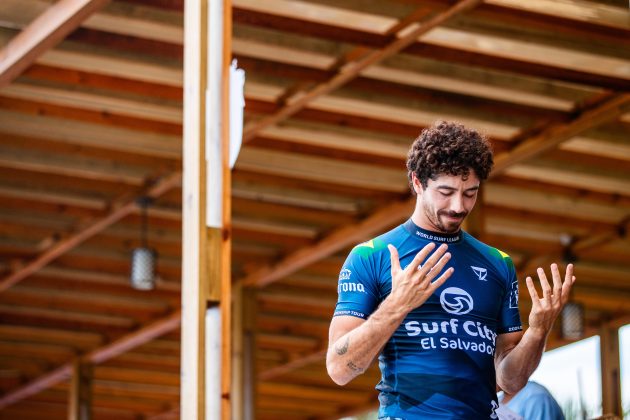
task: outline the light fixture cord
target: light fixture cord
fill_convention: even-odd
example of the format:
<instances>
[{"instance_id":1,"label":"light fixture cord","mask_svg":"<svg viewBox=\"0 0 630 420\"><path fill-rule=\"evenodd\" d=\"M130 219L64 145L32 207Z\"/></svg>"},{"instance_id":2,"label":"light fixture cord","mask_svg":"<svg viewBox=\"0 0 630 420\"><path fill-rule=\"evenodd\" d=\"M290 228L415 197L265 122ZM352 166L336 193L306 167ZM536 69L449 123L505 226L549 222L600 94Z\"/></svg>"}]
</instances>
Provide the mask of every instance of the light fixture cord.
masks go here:
<instances>
[{"instance_id":1,"label":"light fixture cord","mask_svg":"<svg viewBox=\"0 0 630 420\"><path fill-rule=\"evenodd\" d=\"M141 208L141 243L143 248L148 248L148 207L151 200L147 197L141 197L138 201Z\"/></svg>"}]
</instances>

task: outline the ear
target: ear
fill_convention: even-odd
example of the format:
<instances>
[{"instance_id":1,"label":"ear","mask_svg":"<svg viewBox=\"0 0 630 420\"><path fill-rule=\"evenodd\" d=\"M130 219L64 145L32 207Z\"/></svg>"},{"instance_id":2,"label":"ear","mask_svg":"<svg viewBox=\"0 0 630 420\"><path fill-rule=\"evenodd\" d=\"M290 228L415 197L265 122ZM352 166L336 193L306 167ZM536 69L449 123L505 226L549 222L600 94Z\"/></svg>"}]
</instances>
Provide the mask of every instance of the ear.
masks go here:
<instances>
[{"instance_id":1,"label":"ear","mask_svg":"<svg viewBox=\"0 0 630 420\"><path fill-rule=\"evenodd\" d=\"M416 195L421 195L423 191L423 188L421 183L414 173L412 173L412 184Z\"/></svg>"}]
</instances>

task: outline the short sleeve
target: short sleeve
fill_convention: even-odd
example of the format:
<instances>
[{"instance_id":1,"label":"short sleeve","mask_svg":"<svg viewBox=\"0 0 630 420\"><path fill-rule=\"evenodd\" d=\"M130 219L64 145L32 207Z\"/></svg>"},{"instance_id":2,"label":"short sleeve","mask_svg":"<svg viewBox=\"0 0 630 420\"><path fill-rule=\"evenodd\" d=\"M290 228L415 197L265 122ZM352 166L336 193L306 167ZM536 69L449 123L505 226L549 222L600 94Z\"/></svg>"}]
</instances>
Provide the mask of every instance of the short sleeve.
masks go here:
<instances>
[{"instance_id":1,"label":"short sleeve","mask_svg":"<svg viewBox=\"0 0 630 420\"><path fill-rule=\"evenodd\" d=\"M511 258L506 254L499 250L505 264L506 272L505 282L506 292L503 299L497 330L498 334L520 331L522 330L522 326L518 306L519 291L518 286L518 282L514 265Z\"/></svg>"},{"instance_id":2,"label":"short sleeve","mask_svg":"<svg viewBox=\"0 0 630 420\"><path fill-rule=\"evenodd\" d=\"M371 313L375 310L379 303L379 295L377 285L376 270L374 266L374 260L371 255L367 255L359 250L355 247L350 253L340 271L337 288L338 292L338 299L333 317L335 316L347 315L367 319Z\"/></svg>"}]
</instances>

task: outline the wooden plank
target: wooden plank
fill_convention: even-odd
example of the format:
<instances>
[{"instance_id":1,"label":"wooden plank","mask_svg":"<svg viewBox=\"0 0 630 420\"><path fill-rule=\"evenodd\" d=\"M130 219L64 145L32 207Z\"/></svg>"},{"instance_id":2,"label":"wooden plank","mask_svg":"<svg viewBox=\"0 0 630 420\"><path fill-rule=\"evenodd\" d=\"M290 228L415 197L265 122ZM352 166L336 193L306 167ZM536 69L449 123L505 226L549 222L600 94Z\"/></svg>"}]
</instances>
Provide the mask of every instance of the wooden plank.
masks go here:
<instances>
[{"instance_id":1,"label":"wooden plank","mask_svg":"<svg viewBox=\"0 0 630 420\"><path fill-rule=\"evenodd\" d=\"M365 396L363 392L345 390L342 392L336 389L327 387L317 387L288 384L284 384L273 382L264 382L258 384L257 391L261 397L267 397L309 400L321 401L323 403L341 403L351 405L364 400Z\"/></svg>"},{"instance_id":2,"label":"wooden plank","mask_svg":"<svg viewBox=\"0 0 630 420\"><path fill-rule=\"evenodd\" d=\"M613 415L619 417L623 417L621 386L620 347L618 328L613 327L603 326L600 331L600 361L602 392L602 411L604 415Z\"/></svg>"},{"instance_id":3,"label":"wooden plank","mask_svg":"<svg viewBox=\"0 0 630 420\"><path fill-rule=\"evenodd\" d=\"M323 349L310 353L303 357L295 359L284 364L265 370L258 375L259 379L263 381L268 381L276 378L286 373L299 369L312 363L318 362L324 359L326 354L327 349Z\"/></svg>"},{"instance_id":4,"label":"wooden plank","mask_svg":"<svg viewBox=\"0 0 630 420\"><path fill-rule=\"evenodd\" d=\"M356 213L364 202L353 197L349 197L339 194L327 194L322 192L312 191L305 191L302 189L270 185L261 185L243 181L237 178L233 180L232 196L235 198L240 198L265 202L301 208L344 213Z\"/></svg>"},{"instance_id":5,"label":"wooden plank","mask_svg":"<svg viewBox=\"0 0 630 420\"><path fill-rule=\"evenodd\" d=\"M165 334L178 328L180 324L181 316L181 312L178 311L168 316L160 319L109 344L91 351L80 358L81 362L95 364L102 363L123 353L131 349L139 346L161 335ZM18 388L7 393L0 398L0 409L3 409L33 395L34 395L60 382L68 379L72 373L73 362L69 362L41 376Z\"/></svg>"},{"instance_id":6,"label":"wooden plank","mask_svg":"<svg viewBox=\"0 0 630 420\"><path fill-rule=\"evenodd\" d=\"M405 203L386 206L361 222L335 231L321 240L315 245L303 248L291 253L278 262L261 268L242 279L245 285L260 287L277 280L302 268L324 257L364 240L407 217L409 213L408 209L413 205L416 199L412 198ZM530 158L559 145L564 141L584 131L602 123L620 114L630 101L630 95L623 94L614 96L592 110L586 111L573 120L567 123L558 123L550 126L542 133L526 140L510 152L496 158L494 171L490 175L495 177L510 166ZM493 202L488 192L486 201ZM375 226L379 226L374 230L369 230ZM519 203L523 201L521 196Z\"/></svg>"},{"instance_id":7,"label":"wooden plank","mask_svg":"<svg viewBox=\"0 0 630 420\"><path fill-rule=\"evenodd\" d=\"M460 48L451 48L418 42L408 47L405 52L420 57L461 64L464 68L501 70L530 77L536 77L603 87L615 90L627 90L630 82L625 79L594 74L587 70L581 71L548 65L544 62L537 62L514 58L474 52ZM277 14L272 10L265 12L254 10L239 9L235 15L237 21L251 25L263 25L308 36L328 39L334 42L342 41L379 49L387 42L387 38L374 32L346 29L343 22L332 22L328 24L312 21L297 14L289 18ZM573 28L574 22L569 19L556 18L556 24L550 26L552 32L565 28ZM587 39L591 32L596 36L604 28L594 25L589 26L581 31ZM514 14L514 10L502 9L500 18L510 19ZM623 30L609 36L613 39L623 39L626 35ZM533 13L528 15L529 19L535 22L541 19ZM623 67L617 67L618 71L623 71ZM526 25L526 23L514 27ZM485 7L481 6L478 11Z\"/></svg>"},{"instance_id":8,"label":"wooden plank","mask_svg":"<svg viewBox=\"0 0 630 420\"><path fill-rule=\"evenodd\" d=\"M356 152L363 153L367 151L380 156L384 156L401 159L405 158L407 154L409 145L401 142L393 141L389 138L376 139L363 136L341 133L330 130L318 129L312 127L286 126L281 127L277 126L271 126L262 131L259 136L266 138L279 140L299 144L306 144L321 147L336 149L351 152Z\"/></svg>"},{"instance_id":9,"label":"wooden plank","mask_svg":"<svg viewBox=\"0 0 630 420\"><path fill-rule=\"evenodd\" d=\"M181 13L166 11L156 7L148 7L133 3L113 2L100 11L92 15L83 23L82 27L120 34L135 37L155 40L182 45L184 38L183 17Z\"/></svg>"},{"instance_id":10,"label":"wooden plank","mask_svg":"<svg viewBox=\"0 0 630 420\"><path fill-rule=\"evenodd\" d=\"M60 0L32 22L5 46L0 52L0 87L7 86L43 53L57 44L82 23L85 19L108 3L108 0Z\"/></svg>"},{"instance_id":11,"label":"wooden plank","mask_svg":"<svg viewBox=\"0 0 630 420\"><path fill-rule=\"evenodd\" d=\"M175 159L181 158L181 137L166 134L139 132L141 131L115 127L105 127L101 125L75 121L70 122L66 119L46 116L30 116L17 112L0 110L0 131L6 134L53 140L65 144L92 147L119 152L139 154L153 157Z\"/></svg>"},{"instance_id":12,"label":"wooden plank","mask_svg":"<svg viewBox=\"0 0 630 420\"><path fill-rule=\"evenodd\" d=\"M114 203L112 207L112 211L104 217L87 223L85 228L61 240L34 259L26 263L20 268L0 280L0 293L11 287L30 275L36 272L57 258L118 221L132 212L138 206L135 198L131 200ZM173 188L178 186L181 181L181 173L175 173L158 181L156 184L148 188L145 195L154 198L156 198Z\"/></svg>"},{"instance_id":13,"label":"wooden plank","mask_svg":"<svg viewBox=\"0 0 630 420\"><path fill-rule=\"evenodd\" d=\"M622 8L609 6L581 0L538 0L523 2L516 0L488 0L487 3L515 9L532 11L544 15L558 16L575 20L595 23L599 25L610 26L630 30L630 24L627 18L627 11Z\"/></svg>"},{"instance_id":14,"label":"wooden plank","mask_svg":"<svg viewBox=\"0 0 630 420\"><path fill-rule=\"evenodd\" d=\"M591 109L588 109L580 113L568 123L555 124L547 126L541 133L521 142L513 149L508 153L496 157L494 168L492 174L495 176L514 164L534 157L546 151L556 147L563 142L587 130L614 119L624 113L626 108L630 102L630 94L620 94L618 95L613 95Z\"/></svg>"},{"instance_id":15,"label":"wooden plank","mask_svg":"<svg viewBox=\"0 0 630 420\"><path fill-rule=\"evenodd\" d=\"M528 120L520 116L513 116L505 115L498 122L494 111L494 118L490 117L491 112L481 112L447 104L433 103L428 104L424 101L408 102L404 103L402 99L387 94L377 94L377 99L369 95L354 91L345 90L332 95L323 95L313 99L303 107L309 110L330 112L352 116L389 121L394 123L412 125L418 127L430 126L435 120L444 119L453 119L477 128L493 138L507 140L519 133L521 125L525 125ZM249 80L246 89L246 96L257 100L276 101L281 97L283 91L280 87L271 85L264 81L258 83L255 79ZM263 120L250 123L251 127Z\"/></svg>"},{"instance_id":16,"label":"wooden plank","mask_svg":"<svg viewBox=\"0 0 630 420\"><path fill-rule=\"evenodd\" d=\"M524 41L508 40L497 36L483 35L461 30L442 28L437 28L422 38L423 42L429 45L459 49L470 52L485 54L498 57L548 65L569 70L586 72L607 77L630 79L630 75L627 69L627 61L619 58L609 57L591 53L568 50L556 47L542 45Z\"/></svg>"},{"instance_id":17,"label":"wooden plank","mask_svg":"<svg viewBox=\"0 0 630 420\"><path fill-rule=\"evenodd\" d=\"M103 344L103 337L99 333L71 331L49 328L42 328L12 325L0 325L0 341L5 339L25 342L29 342L35 344L39 343L64 344L69 343L73 347L84 351L96 347Z\"/></svg>"},{"instance_id":18,"label":"wooden plank","mask_svg":"<svg viewBox=\"0 0 630 420\"><path fill-rule=\"evenodd\" d=\"M399 220L404 219L410 212L411 206L409 201L401 201L384 207L375 212L370 216L355 224L337 229L315 244L298 250L288 255L281 261L272 266L264 267L242 279L244 285L261 287L298 270L335 252L339 251L369 238L375 234L388 228Z\"/></svg>"},{"instance_id":19,"label":"wooden plank","mask_svg":"<svg viewBox=\"0 0 630 420\"><path fill-rule=\"evenodd\" d=\"M630 161L630 144L619 142L609 142L603 139L596 138L593 136L577 136L562 144L559 149L605 157Z\"/></svg>"},{"instance_id":20,"label":"wooden plank","mask_svg":"<svg viewBox=\"0 0 630 420\"><path fill-rule=\"evenodd\" d=\"M590 173L577 167L573 168L559 163L555 164L550 162L541 164L520 164L514 165L504 171L506 175L517 178L529 180L546 181L550 181L555 184L569 186L578 189L580 188L595 191L599 191L615 195L630 196L630 180L628 176L607 174L602 174Z\"/></svg>"},{"instance_id":21,"label":"wooden plank","mask_svg":"<svg viewBox=\"0 0 630 420\"><path fill-rule=\"evenodd\" d=\"M106 113L122 115L146 119L180 124L182 120L182 110L178 107L153 103L146 100L140 101L129 98L109 96L77 90L69 90L52 87L16 82L2 89L2 97L43 102L57 105L75 107Z\"/></svg>"},{"instance_id":22,"label":"wooden plank","mask_svg":"<svg viewBox=\"0 0 630 420\"><path fill-rule=\"evenodd\" d=\"M505 183L491 182L484 186L485 192L484 200L486 204L518 211L532 211L544 214L565 216L585 220L604 222L614 224L626 216L630 209L626 206L598 202L594 200L586 200L576 196L537 189L521 188Z\"/></svg>"},{"instance_id":23,"label":"wooden plank","mask_svg":"<svg viewBox=\"0 0 630 420\"><path fill-rule=\"evenodd\" d=\"M182 334L182 368L183 376L181 396L181 417L193 419L211 417L229 419L231 410L231 315L230 311L231 293L230 269L231 219L229 152L229 69L231 58L231 1L214 1L185 2L185 38L186 46L184 60L185 83L184 96L184 179L183 278L182 299L184 311Z\"/></svg>"},{"instance_id":24,"label":"wooden plank","mask_svg":"<svg viewBox=\"0 0 630 420\"><path fill-rule=\"evenodd\" d=\"M82 363L76 359L72 366L72 373L69 397L69 401L68 420L92 420L92 367Z\"/></svg>"},{"instance_id":25,"label":"wooden plank","mask_svg":"<svg viewBox=\"0 0 630 420\"><path fill-rule=\"evenodd\" d=\"M482 72L477 69L444 63L436 64L420 58L406 55L390 57L385 64L371 66L361 72L361 78L367 83L370 79L442 91L531 106L564 111L570 111L575 103L570 98L575 96L581 90L556 83L486 70ZM295 68L295 77L318 80L323 80L327 75L326 70L334 64L336 56L316 51L309 51L308 44L300 45L301 38L284 33L276 39L269 39L269 33L260 31L259 38L235 39L234 51L239 58L239 63L252 72L260 73L264 66L268 73L286 74L288 68ZM297 69L318 69L309 72ZM288 45L289 39L298 45ZM266 38L264 42L260 40L262 36ZM279 71L279 63L284 64Z\"/></svg>"},{"instance_id":26,"label":"wooden plank","mask_svg":"<svg viewBox=\"0 0 630 420\"><path fill-rule=\"evenodd\" d=\"M462 0L445 12L440 14L419 26L414 22L409 22L405 28L398 28L398 34L402 34L405 29L413 28L380 50L371 51L352 61L347 62L331 79L314 87L306 92L301 92L286 100L287 104L271 116L262 119L251 125L245 127L242 140L246 142L254 138L257 133L265 128L275 124L288 118L316 99L337 89L356 77L366 68L382 60L399 52L414 42L420 36L427 33L447 20L459 14L464 13L477 6L481 2L474 0Z\"/></svg>"},{"instance_id":27,"label":"wooden plank","mask_svg":"<svg viewBox=\"0 0 630 420\"><path fill-rule=\"evenodd\" d=\"M139 167L123 166L117 162L63 155L53 155L43 152L0 146L0 167L28 171L33 171L48 174L60 174L64 176L95 180L100 180L124 184L137 187L142 185L147 174L147 170Z\"/></svg>"},{"instance_id":28,"label":"wooden plank","mask_svg":"<svg viewBox=\"0 0 630 420\"><path fill-rule=\"evenodd\" d=\"M394 170L373 165L302 155L256 148L245 148L240 154L235 169L253 171L287 177L366 188L384 191L403 192L408 188L402 170Z\"/></svg>"}]
</instances>

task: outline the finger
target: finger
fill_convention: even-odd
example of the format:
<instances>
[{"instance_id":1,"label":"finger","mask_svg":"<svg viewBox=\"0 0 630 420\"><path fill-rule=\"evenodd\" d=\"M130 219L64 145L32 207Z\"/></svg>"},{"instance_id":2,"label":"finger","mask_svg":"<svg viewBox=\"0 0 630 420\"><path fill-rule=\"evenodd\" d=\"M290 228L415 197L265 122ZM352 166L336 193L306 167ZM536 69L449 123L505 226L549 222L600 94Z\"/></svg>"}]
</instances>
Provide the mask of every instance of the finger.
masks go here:
<instances>
[{"instance_id":1,"label":"finger","mask_svg":"<svg viewBox=\"0 0 630 420\"><path fill-rule=\"evenodd\" d=\"M423 247L421 251L417 254L409 265L408 268L412 273L416 272L421 264L427 257L431 251L435 248L435 243L429 243Z\"/></svg>"},{"instance_id":2,"label":"finger","mask_svg":"<svg viewBox=\"0 0 630 420\"><path fill-rule=\"evenodd\" d=\"M573 274L574 267L573 264L568 264L566 268L564 283L568 283L566 282L572 283L574 280L575 282L575 277Z\"/></svg>"},{"instance_id":3,"label":"finger","mask_svg":"<svg viewBox=\"0 0 630 420\"><path fill-rule=\"evenodd\" d=\"M565 278L564 282L562 286L562 301L564 302L568 301L569 296L571 288L575 282L576 278L573 274L573 270L574 268L573 264L569 264L566 269Z\"/></svg>"},{"instance_id":4,"label":"finger","mask_svg":"<svg viewBox=\"0 0 630 420\"><path fill-rule=\"evenodd\" d=\"M443 244L423 263L421 270L419 270L417 275L421 278L425 277L435 266L442 257L446 252L448 248L447 244Z\"/></svg>"},{"instance_id":5,"label":"finger","mask_svg":"<svg viewBox=\"0 0 630 420\"><path fill-rule=\"evenodd\" d=\"M561 275L557 264L553 263L551 266L552 277L553 281L553 294L554 298L559 298L561 297L562 287L563 284L561 279Z\"/></svg>"},{"instance_id":6,"label":"finger","mask_svg":"<svg viewBox=\"0 0 630 420\"><path fill-rule=\"evenodd\" d=\"M551 288L546 276L546 275L543 269L539 267L537 270L537 272L541 286L543 294L543 298L548 298L551 294Z\"/></svg>"},{"instance_id":7,"label":"finger","mask_svg":"<svg viewBox=\"0 0 630 420\"><path fill-rule=\"evenodd\" d=\"M387 246L390 253L391 269L392 273L400 270L401 269L400 264L399 255L397 250L393 245L389 244Z\"/></svg>"},{"instance_id":8,"label":"finger","mask_svg":"<svg viewBox=\"0 0 630 420\"><path fill-rule=\"evenodd\" d=\"M431 282L440 273L451 258L451 254L447 252L440 259L431 269L425 276L423 281Z\"/></svg>"},{"instance_id":9,"label":"finger","mask_svg":"<svg viewBox=\"0 0 630 420\"><path fill-rule=\"evenodd\" d=\"M454 269L453 267L449 267L438 279L431 283L431 285L428 290L429 290L431 294L438 288L454 273Z\"/></svg>"},{"instance_id":10,"label":"finger","mask_svg":"<svg viewBox=\"0 0 630 420\"><path fill-rule=\"evenodd\" d=\"M539 296L535 288L534 283L531 277L527 275L526 280L526 284L532 301L532 305L534 306L538 306L539 304Z\"/></svg>"}]
</instances>

